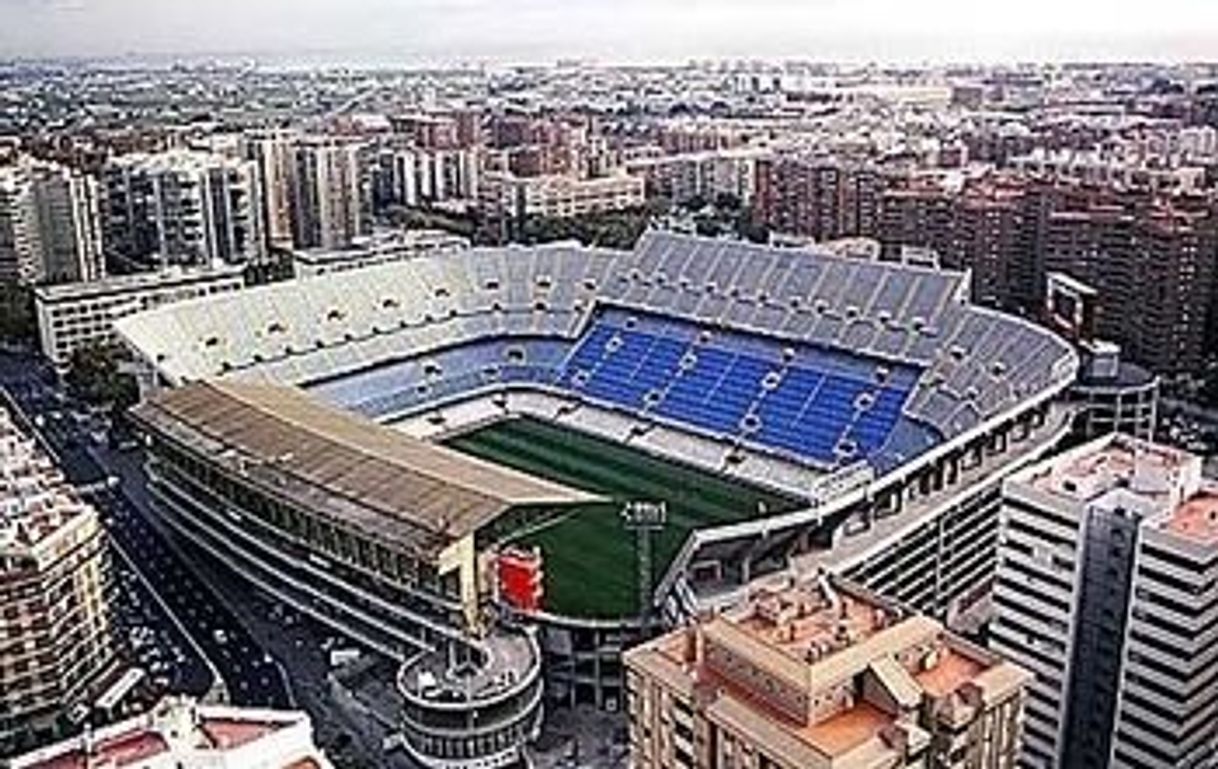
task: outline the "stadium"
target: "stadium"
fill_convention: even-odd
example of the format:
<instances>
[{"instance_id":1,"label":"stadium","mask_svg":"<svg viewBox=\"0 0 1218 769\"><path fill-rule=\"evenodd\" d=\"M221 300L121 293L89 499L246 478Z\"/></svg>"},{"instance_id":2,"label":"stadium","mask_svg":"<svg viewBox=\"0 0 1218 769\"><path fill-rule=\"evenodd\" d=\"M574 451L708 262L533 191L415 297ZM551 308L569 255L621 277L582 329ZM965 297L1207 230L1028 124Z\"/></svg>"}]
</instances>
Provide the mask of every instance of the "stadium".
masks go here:
<instances>
[{"instance_id":1,"label":"stadium","mask_svg":"<svg viewBox=\"0 0 1218 769\"><path fill-rule=\"evenodd\" d=\"M118 331L140 360L145 401L135 418L150 436L150 474L165 517L191 541L249 573L259 586L403 661L407 748L430 766L505 765L536 727L537 675L551 702L618 708L624 703L620 650L662 623L672 623L736 597L751 580L792 566L832 569L919 610L956 622L983 605L993 571L1000 480L1050 450L1069 431L1070 411L1059 401L1078 373L1072 347L1035 324L971 304L966 274L841 256L820 248L782 249L652 232L629 252L560 245L470 250L385 264L184 302L126 318ZM327 531L286 537L296 518L243 501L250 489L294 506L309 506L378 540L346 547ZM453 678L453 647L465 645L462 675L494 679L482 701L435 693ZM501 736L454 745L459 724L512 723ZM350 475L364 462L384 463L384 471L354 484ZM211 496L217 471L236 488L230 500ZM257 437L228 422L237 411L260 424ZM388 612L400 621L401 633L376 620ZM375 544L401 540L397 557ZM507 658L521 670L491 674ZM332 586L341 597L316 594L318 584Z\"/></svg>"}]
</instances>

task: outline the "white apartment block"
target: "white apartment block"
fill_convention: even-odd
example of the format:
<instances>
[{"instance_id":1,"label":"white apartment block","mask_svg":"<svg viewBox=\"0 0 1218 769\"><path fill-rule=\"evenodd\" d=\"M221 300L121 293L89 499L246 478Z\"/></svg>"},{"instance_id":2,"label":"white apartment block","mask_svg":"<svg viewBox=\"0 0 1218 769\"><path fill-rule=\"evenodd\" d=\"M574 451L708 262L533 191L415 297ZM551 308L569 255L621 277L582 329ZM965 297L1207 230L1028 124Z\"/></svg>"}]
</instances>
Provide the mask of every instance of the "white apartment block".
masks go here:
<instances>
[{"instance_id":1,"label":"white apartment block","mask_svg":"<svg viewBox=\"0 0 1218 769\"><path fill-rule=\"evenodd\" d=\"M647 195L664 197L677 202L699 198L711 203L720 195L731 195L746 205L751 201L755 184L757 159L766 156L767 150L756 148L735 148L674 155L663 155L627 160L626 167L630 173L645 178Z\"/></svg>"},{"instance_id":2,"label":"white apartment block","mask_svg":"<svg viewBox=\"0 0 1218 769\"><path fill-rule=\"evenodd\" d=\"M999 568L994 600L998 615L992 633L992 648L1036 675L1029 689L1021 764L1027 767L1177 769L1212 766L1218 741L1218 652L1218 485L1203 479L1200 457L1122 435L1109 435L1027 469L1005 483Z\"/></svg>"},{"instance_id":3,"label":"white apartment block","mask_svg":"<svg viewBox=\"0 0 1218 769\"><path fill-rule=\"evenodd\" d=\"M120 341L113 327L115 321L138 312L174 302L242 288L244 284L243 267L234 265L215 269L191 270L173 268L158 272L118 276L98 281L40 287L35 290L35 307L42 353L61 372L66 371L74 351L84 346L115 344Z\"/></svg>"},{"instance_id":4,"label":"white apartment block","mask_svg":"<svg viewBox=\"0 0 1218 769\"><path fill-rule=\"evenodd\" d=\"M60 165L23 156L12 165L0 167L0 279L24 283L96 280L102 274L101 241L98 186L95 179Z\"/></svg>"},{"instance_id":5,"label":"white apartment block","mask_svg":"<svg viewBox=\"0 0 1218 769\"><path fill-rule=\"evenodd\" d=\"M254 163L211 153L186 150L177 150L153 154L131 154L110 159L103 171L104 192L103 221L107 253L140 267L201 266L242 263L260 259L264 253L258 178Z\"/></svg>"},{"instance_id":6,"label":"white apartment block","mask_svg":"<svg viewBox=\"0 0 1218 769\"><path fill-rule=\"evenodd\" d=\"M480 190L480 206L492 217L520 220L532 217L566 218L595 213L625 210L643 205L645 184L642 178L624 173L616 173L605 177L581 178L571 175L545 175L520 178L508 172L488 172L483 175Z\"/></svg>"},{"instance_id":7,"label":"white apartment block","mask_svg":"<svg viewBox=\"0 0 1218 769\"><path fill-rule=\"evenodd\" d=\"M377 155L378 191L380 199L384 202L413 207L427 204L436 205L472 204L477 198L479 183L479 159L477 150L468 148L448 149L410 148L382 149Z\"/></svg>"},{"instance_id":8,"label":"white apartment block","mask_svg":"<svg viewBox=\"0 0 1218 769\"><path fill-rule=\"evenodd\" d=\"M1206 184L1206 168L1201 165L1167 163L1155 164L1138 157L1129 157L1120 153L1109 153L1092 150L1066 150L1048 151L1038 148L1029 154L1012 159L1012 166L1018 170L1052 179L1109 185L1130 189L1189 192L1198 190Z\"/></svg>"}]
</instances>

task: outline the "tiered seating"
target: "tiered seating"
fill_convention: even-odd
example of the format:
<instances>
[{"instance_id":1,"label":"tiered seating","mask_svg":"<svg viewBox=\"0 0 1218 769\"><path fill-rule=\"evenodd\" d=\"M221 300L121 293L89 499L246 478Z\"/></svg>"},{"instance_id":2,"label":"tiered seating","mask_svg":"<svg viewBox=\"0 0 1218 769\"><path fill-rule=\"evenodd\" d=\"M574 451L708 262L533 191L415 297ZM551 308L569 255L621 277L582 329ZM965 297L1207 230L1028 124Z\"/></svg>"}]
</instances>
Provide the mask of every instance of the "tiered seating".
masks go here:
<instances>
[{"instance_id":1,"label":"tiered seating","mask_svg":"<svg viewBox=\"0 0 1218 769\"><path fill-rule=\"evenodd\" d=\"M919 372L910 367L891 366L806 346L791 349L763 336L731 331L705 331L691 323L612 310L600 315L563 365L559 383L587 399L696 428L714 434L830 465L867 457L881 450L898 419Z\"/></svg>"},{"instance_id":2,"label":"tiered seating","mask_svg":"<svg viewBox=\"0 0 1218 769\"><path fill-rule=\"evenodd\" d=\"M568 351L568 344L561 341L522 339L518 340L486 340L444 349L425 355L316 383L310 388L327 401L375 418L388 417L462 397L484 388L519 382L543 382L552 380Z\"/></svg>"},{"instance_id":3,"label":"tiered seating","mask_svg":"<svg viewBox=\"0 0 1218 769\"><path fill-rule=\"evenodd\" d=\"M865 457L880 466L976 426L1072 376L1074 359L1066 344L1026 322L962 302L962 274L846 258L824 253L649 232L632 252L612 252L562 244L533 248L480 249L392 263L168 306L120 321L119 330L169 382L216 376L291 383L317 390L326 399L386 419L510 384L556 386L648 424L695 430L704 442L713 436L726 451L739 442L763 449L768 462L791 458L835 465Z\"/></svg>"}]
</instances>

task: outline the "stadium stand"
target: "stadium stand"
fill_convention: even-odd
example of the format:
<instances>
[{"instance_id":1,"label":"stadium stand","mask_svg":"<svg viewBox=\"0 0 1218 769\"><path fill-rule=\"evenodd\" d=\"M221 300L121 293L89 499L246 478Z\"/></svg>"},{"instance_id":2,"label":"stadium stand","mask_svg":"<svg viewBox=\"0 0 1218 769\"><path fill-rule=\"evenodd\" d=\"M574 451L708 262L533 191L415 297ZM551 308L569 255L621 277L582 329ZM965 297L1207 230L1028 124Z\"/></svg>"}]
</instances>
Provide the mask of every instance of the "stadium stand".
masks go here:
<instances>
[{"instance_id":1,"label":"stadium stand","mask_svg":"<svg viewBox=\"0 0 1218 769\"><path fill-rule=\"evenodd\" d=\"M735 442L752 443L829 465L875 454L886 445L918 374L909 366L887 364L805 345L787 346L775 338L727 330L714 332L683 321L610 310L596 317L565 363L558 383L587 397L618 408L701 429Z\"/></svg>"},{"instance_id":2,"label":"stadium stand","mask_svg":"<svg viewBox=\"0 0 1218 769\"><path fill-rule=\"evenodd\" d=\"M865 460L882 472L980 424L1071 375L1069 347L1030 324L970 304L961 274L915 266L861 261L817 250L782 249L649 232L630 253L560 244L533 248L482 249L388 264L181 304L124 320L119 330L169 384L211 376L299 384L338 405L382 421L396 420L449 403L505 389L533 388L573 396L586 404L624 411L657 425L686 429L744 449L827 470Z\"/></svg>"}]
</instances>

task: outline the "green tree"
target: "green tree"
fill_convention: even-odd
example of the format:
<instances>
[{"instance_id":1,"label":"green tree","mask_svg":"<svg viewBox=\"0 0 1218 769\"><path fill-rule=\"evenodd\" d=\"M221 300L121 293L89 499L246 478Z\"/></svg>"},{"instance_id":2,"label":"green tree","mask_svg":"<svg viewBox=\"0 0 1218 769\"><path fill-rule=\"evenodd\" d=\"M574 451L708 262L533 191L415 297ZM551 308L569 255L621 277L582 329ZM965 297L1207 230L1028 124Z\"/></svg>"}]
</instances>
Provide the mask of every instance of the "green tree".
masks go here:
<instances>
[{"instance_id":1,"label":"green tree","mask_svg":"<svg viewBox=\"0 0 1218 769\"><path fill-rule=\"evenodd\" d=\"M283 249L272 249L267 261L246 266L245 274L246 285L257 285L287 280L291 279L294 275L293 261L291 252Z\"/></svg>"},{"instance_id":2,"label":"green tree","mask_svg":"<svg viewBox=\"0 0 1218 769\"><path fill-rule=\"evenodd\" d=\"M738 212L742 207L742 201L738 196L727 192L721 192L715 196L714 206L717 210L724 213L731 212Z\"/></svg>"},{"instance_id":3,"label":"green tree","mask_svg":"<svg viewBox=\"0 0 1218 769\"><path fill-rule=\"evenodd\" d=\"M122 371L122 363L127 359L124 349L117 345L92 344L77 348L72 354L65 380L72 393L90 405L110 408L118 414L139 401L138 385L133 375Z\"/></svg>"},{"instance_id":4,"label":"green tree","mask_svg":"<svg viewBox=\"0 0 1218 769\"><path fill-rule=\"evenodd\" d=\"M33 293L30 287L11 282L0 283L0 340L10 344L18 344L26 346L34 346L37 336Z\"/></svg>"}]
</instances>

